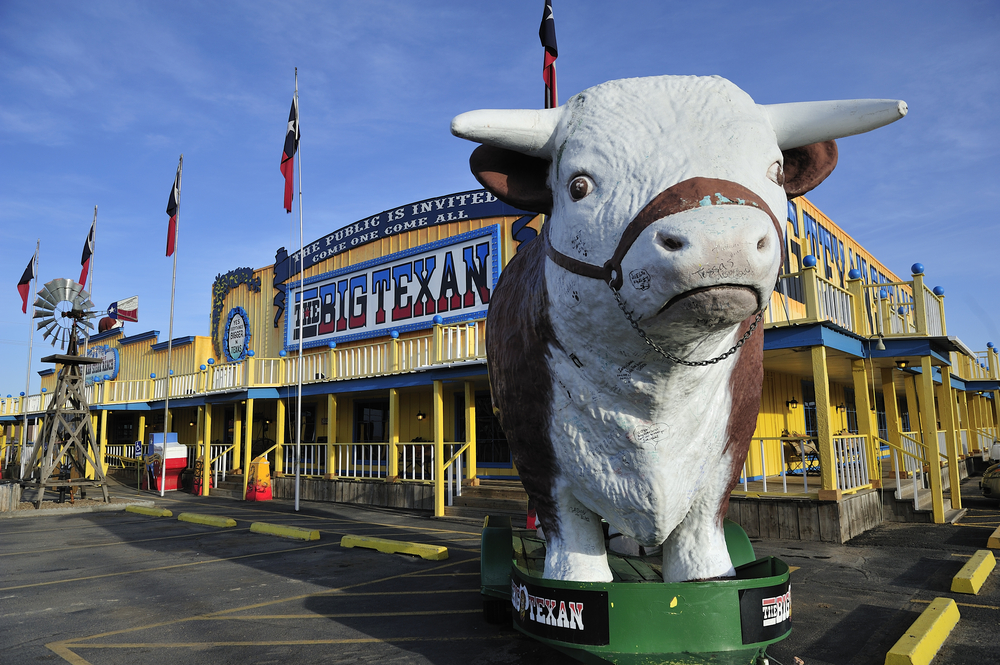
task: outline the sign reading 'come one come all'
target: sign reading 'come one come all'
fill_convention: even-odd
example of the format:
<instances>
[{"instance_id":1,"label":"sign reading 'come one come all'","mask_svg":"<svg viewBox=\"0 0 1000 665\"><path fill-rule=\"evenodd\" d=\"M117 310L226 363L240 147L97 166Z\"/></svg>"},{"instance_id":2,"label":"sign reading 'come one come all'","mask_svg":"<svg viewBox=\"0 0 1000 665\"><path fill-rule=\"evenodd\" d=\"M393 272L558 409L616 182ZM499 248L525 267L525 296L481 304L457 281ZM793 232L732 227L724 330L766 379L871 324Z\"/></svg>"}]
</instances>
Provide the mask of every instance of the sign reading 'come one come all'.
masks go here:
<instances>
[{"instance_id":1,"label":"sign reading 'come one come all'","mask_svg":"<svg viewBox=\"0 0 1000 665\"><path fill-rule=\"evenodd\" d=\"M435 316L441 316L444 323L454 323L484 317L500 271L498 254L499 227L494 225L306 279L301 289L297 280L286 283L287 301L293 304L291 315L286 317L284 339L287 349L298 348L299 316L304 313L302 323L302 345L309 347L386 335L393 331L403 332L432 327Z\"/></svg>"}]
</instances>

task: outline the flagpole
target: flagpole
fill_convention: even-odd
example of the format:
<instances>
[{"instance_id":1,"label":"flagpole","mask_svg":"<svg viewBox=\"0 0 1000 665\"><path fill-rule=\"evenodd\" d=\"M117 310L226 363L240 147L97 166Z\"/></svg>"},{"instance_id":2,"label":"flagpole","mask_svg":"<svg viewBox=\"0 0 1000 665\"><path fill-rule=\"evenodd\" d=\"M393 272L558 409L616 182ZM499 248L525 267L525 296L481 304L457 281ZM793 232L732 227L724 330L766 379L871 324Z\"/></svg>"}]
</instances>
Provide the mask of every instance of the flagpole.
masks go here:
<instances>
[{"instance_id":1,"label":"flagpole","mask_svg":"<svg viewBox=\"0 0 1000 665\"><path fill-rule=\"evenodd\" d=\"M93 296L93 291L92 287L96 252L96 225L98 206L95 204L93 223L94 236L91 251L90 264L88 277L89 289L85 283L84 288ZM85 327L85 337L84 356L86 356L88 351L90 330Z\"/></svg>"},{"instance_id":2,"label":"flagpole","mask_svg":"<svg viewBox=\"0 0 1000 665\"><path fill-rule=\"evenodd\" d=\"M173 265L171 289L171 299L168 335L166 383L164 415L163 450L161 458L161 470L160 497L165 496L166 465L167 455L167 436L169 428L169 401L171 385L172 332L173 326L177 259L177 239L179 235L179 212L181 201L181 187L183 160L183 154L181 154L176 178L177 188L177 199L176 218L173 233Z\"/></svg>"},{"instance_id":3,"label":"flagpole","mask_svg":"<svg viewBox=\"0 0 1000 665\"><path fill-rule=\"evenodd\" d=\"M300 249L299 254L300 281L299 288L299 313L298 317L299 329L298 369L297 376L297 416L296 437L294 510L299 512L300 500L300 459L302 415L302 379L304 359L303 355L303 331L304 309L303 283L304 279L304 252L303 231L301 146L298 144L298 176L299 194L298 198ZM295 72L295 103L298 114L296 121L296 140L298 138L301 114L298 103L297 66Z\"/></svg>"},{"instance_id":4,"label":"flagpole","mask_svg":"<svg viewBox=\"0 0 1000 665\"><path fill-rule=\"evenodd\" d=\"M21 479L25 479L25 452L27 425L27 410L26 406L28 397L30 392L30 373L33 348L33 333L35 328L34 324L33 317L29 317L29 349L26 373L26 383L25 394L21 401L21 409L23 418L23 422L21 436L21 471L20 475ZM36 242L36 250L33 260L33 265L32 296L30 301L33 305L36 297L38 268L38 257L40 250L40 237Z\"/></svg>"}]
</instances>

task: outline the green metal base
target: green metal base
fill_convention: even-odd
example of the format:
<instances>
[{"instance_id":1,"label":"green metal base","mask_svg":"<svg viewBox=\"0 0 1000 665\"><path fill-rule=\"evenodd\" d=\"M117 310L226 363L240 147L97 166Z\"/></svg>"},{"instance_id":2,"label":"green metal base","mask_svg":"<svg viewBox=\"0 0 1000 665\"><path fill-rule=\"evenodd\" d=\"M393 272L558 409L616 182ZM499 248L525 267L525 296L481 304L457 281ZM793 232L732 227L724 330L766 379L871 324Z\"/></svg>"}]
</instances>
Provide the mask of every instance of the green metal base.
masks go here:
<instances>
[{"instance_id":1,"label":"green metal base","mask_svg":"<svg viewBox=\"0 0 1000 665\"><path fill-rule=\"evenodd\" d=\"M608 555L615 581L606 584L548 580L541 577L544 564L544 543L534 538L534 531L512 530L508 521L488 518L482 537L481 589L488 612L496 619L499 609L513 608L514 628L585 663L653 664L658 663L700 664L705 663L753 665L764 652L766 646L787 637L791 630L790 617L789 569L785 563L772 557L756 559L748 538L737 524L726 521L726 540L737 572L736 577L702 582L662 583L661 563L653 558Z\"/></svg>"}]
</instances>

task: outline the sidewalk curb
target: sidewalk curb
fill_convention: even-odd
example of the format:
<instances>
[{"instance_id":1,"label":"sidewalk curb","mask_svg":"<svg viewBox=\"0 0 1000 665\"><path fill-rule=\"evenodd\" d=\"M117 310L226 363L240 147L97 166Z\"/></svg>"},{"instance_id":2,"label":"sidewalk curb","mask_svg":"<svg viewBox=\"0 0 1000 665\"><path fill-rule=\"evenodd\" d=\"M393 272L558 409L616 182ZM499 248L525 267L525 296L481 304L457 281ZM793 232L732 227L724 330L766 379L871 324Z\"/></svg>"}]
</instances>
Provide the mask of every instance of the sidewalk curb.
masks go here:
<instances>
[{"instance_id":1,"label":"sidewalk curb","mask_svg":"<svg viewBox=\"0 0 1000 665\"><path fill-rule=\"evenodd\" d=\"M124 512L128 506L145 506L152 507L155 503L149 499L84 507L74 507L43 509L22 509L6 512L0 512L0 519L16 519L37 517L60 516L107 512Z\"/></svg>"}]
</instances>

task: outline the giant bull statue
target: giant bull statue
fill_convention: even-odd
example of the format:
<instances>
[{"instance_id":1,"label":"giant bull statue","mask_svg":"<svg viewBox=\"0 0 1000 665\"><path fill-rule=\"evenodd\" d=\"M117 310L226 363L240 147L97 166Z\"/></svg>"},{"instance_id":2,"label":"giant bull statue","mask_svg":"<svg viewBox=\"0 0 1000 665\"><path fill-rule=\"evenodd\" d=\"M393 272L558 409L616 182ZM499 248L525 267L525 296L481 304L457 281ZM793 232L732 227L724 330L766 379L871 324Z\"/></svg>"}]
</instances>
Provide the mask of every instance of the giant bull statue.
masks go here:
<instances>
[{"instance_id":1,"label":"giant bull statue","mask_svg":"<svg viewBox=\"0 0 1000 665\"><path fill-rule=\"evenodd\" d=\"M665 582L733 576L722 525L731 490L739 478L755 426L762 385L763 330L757 330L781 266L786 199L810 191L832 171L837 160L836 138L869 131L906 115L905 102L866 100L759 105L725 78L665 76L611 81L583 91L558 108L543 110L479 110L458 115L451 124L453 134L482 144L469 159L476 178L503 202L550 215L539 237L521 248L505 268L493 296L487 323L487 351L494 404L523 483L534 503L548 543L544 577L558 580L611 581L601 520L647 547L662 545Z\"/></svg>"}]
</instances>

